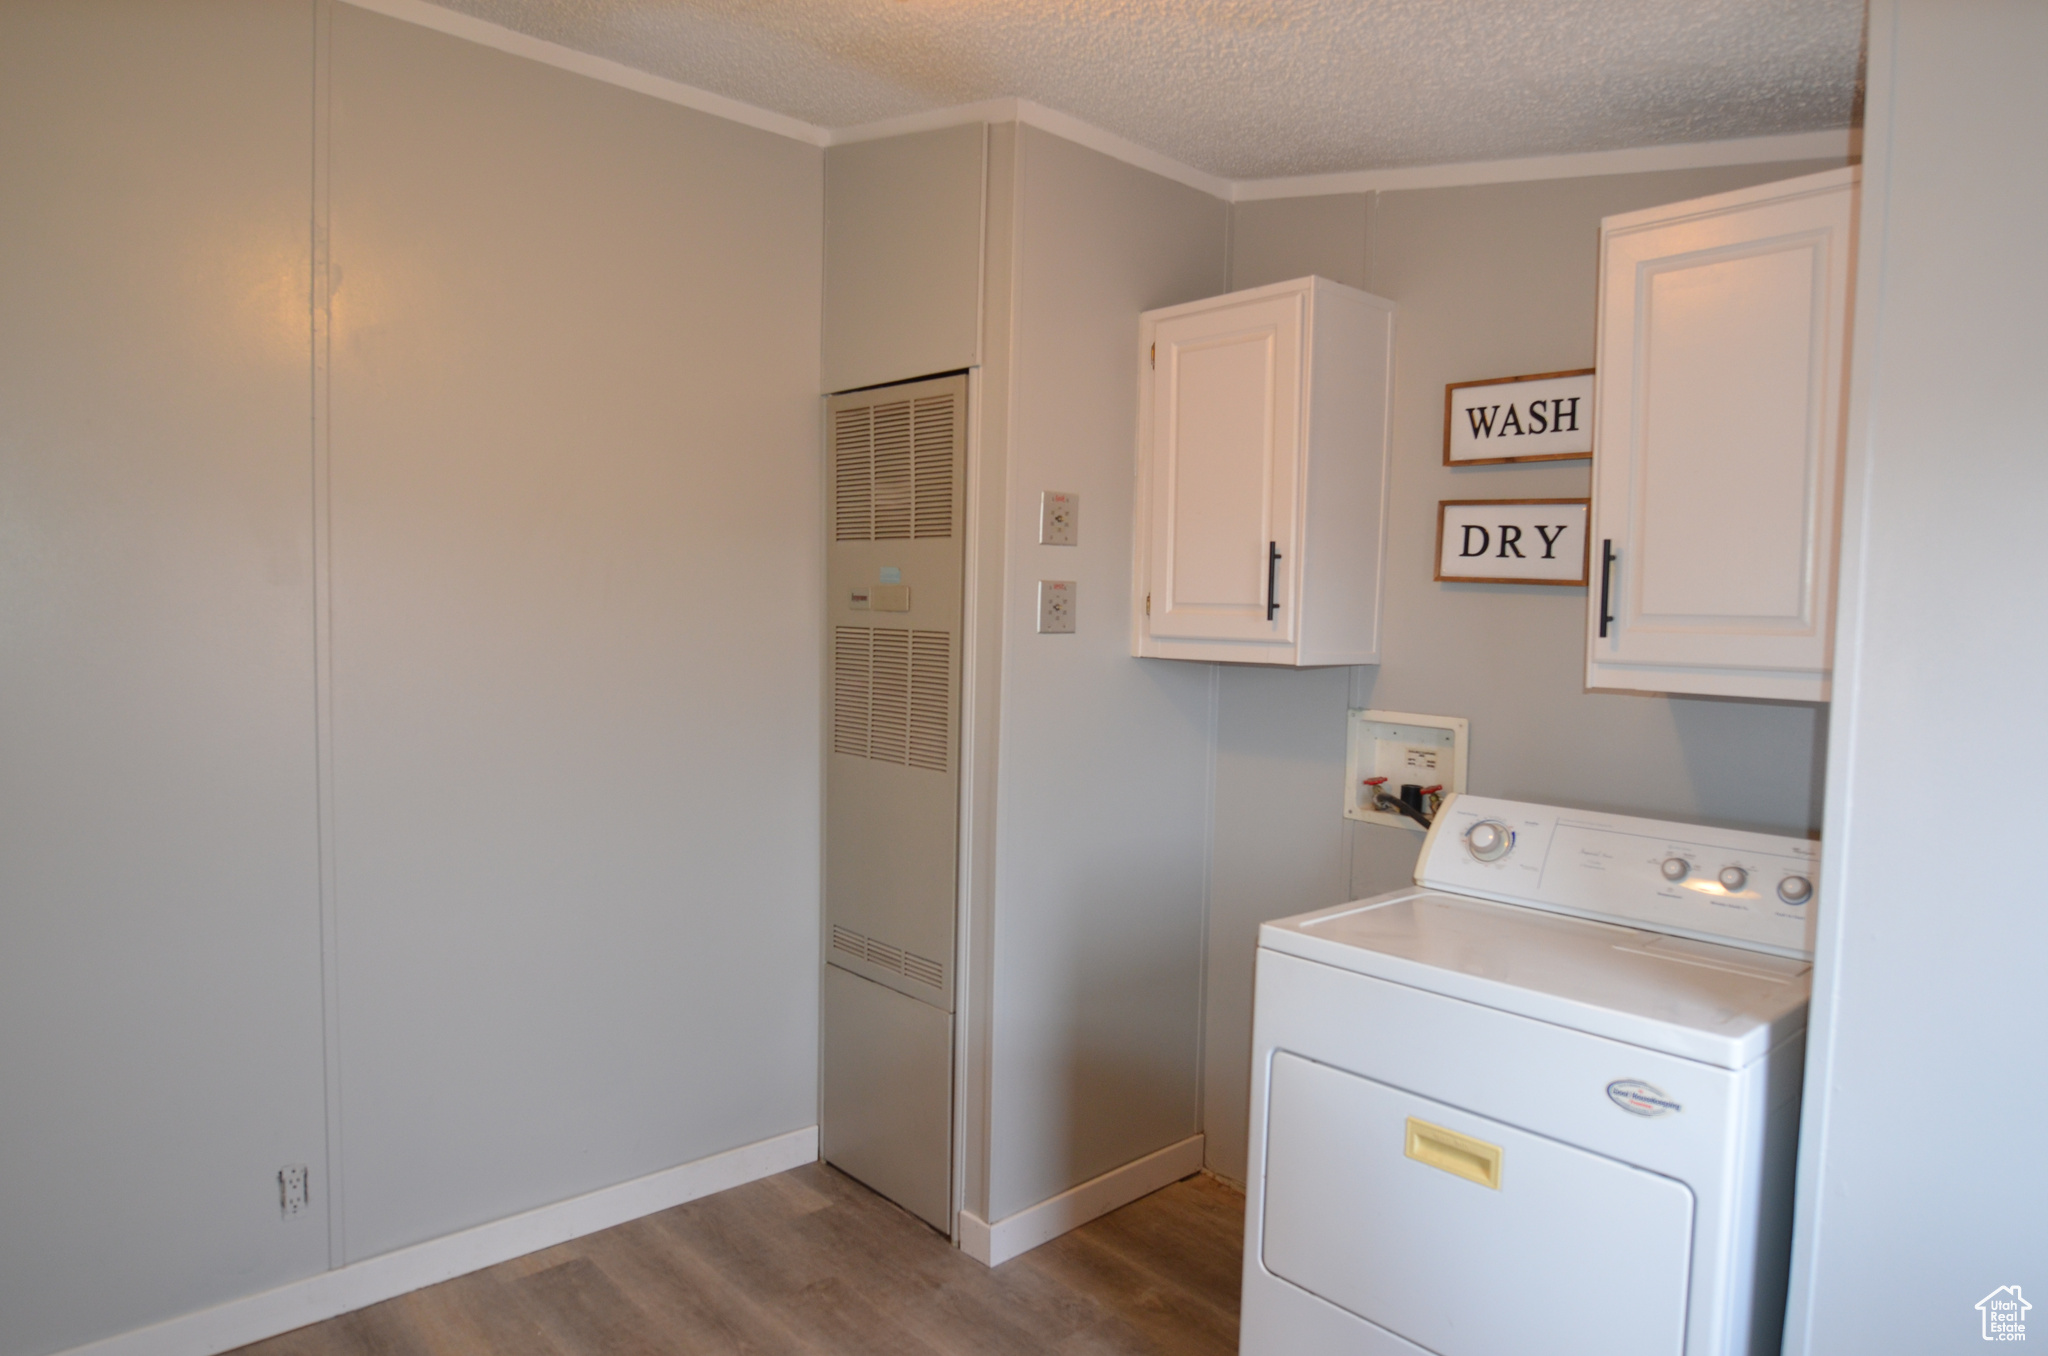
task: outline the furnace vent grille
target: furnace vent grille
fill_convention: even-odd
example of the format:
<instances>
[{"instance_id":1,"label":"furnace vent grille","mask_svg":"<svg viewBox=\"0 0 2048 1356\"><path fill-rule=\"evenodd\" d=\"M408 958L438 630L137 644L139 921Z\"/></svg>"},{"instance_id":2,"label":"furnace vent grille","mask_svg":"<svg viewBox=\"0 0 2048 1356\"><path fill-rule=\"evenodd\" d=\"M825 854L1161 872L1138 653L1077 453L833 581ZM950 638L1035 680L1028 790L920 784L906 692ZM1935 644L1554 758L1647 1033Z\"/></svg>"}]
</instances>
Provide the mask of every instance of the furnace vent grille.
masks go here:
<instances>
[{"instance_id":1,"label":"furnace vent grille","mask_svg":"<svg viewBox=\"0 0 2048 1356\"><path fill-rule=\"evenodd\" d=\"M869 756L868 737L872 659L872 629L863 627L841 627L835 629L833 726L834 752L861 757Z\"/></svg>"},{"instance_id":2,"label":"furnace vent grille","mask_svg":"<svg viewBox=\"0 0 2048 1356\"><path fill-rule=\"evenodd\" d=\"M834 415L832 433L834 540L842 542L947 539L953 535L957 436L957 397L947 393L841 409Z\"/></svg>"},{"instance_id":3,"label":"furnace vent grille","mask_svg":"<svg viewBox=\"0 0 2048 1356\"><path fill-rule=\"evenodd\" d=\"M856 931L834 924L832 928L832 950L937 989L943 989L945 981L944 963L907 952L873 937L865 937Z\"/></svg>"},{"instance_id":4,"label":"furnace vent grille","mask_svg":"<svg viewBox=\"0 0 2048 1356\"><path fill-rule=\"evenodd\" d=\"M913 534L917 539L944 539L952 537L953 519L955 443L955 401L952 393L915 400L913 422L914 511Z\"/></svg>"},{"instance_id":5,"label":"furnace vent grille","mask_svg":"<svg viewBox=\"0 0 2048 1356\"><path fill-rule=\"evenodd\" d=\"M951 721L951 634L945 631L892 628L837 627L833 636L833 752L941 772L949 771L949 741Z\"/></svg>"},{"instance_id":6,"label":"furnace vent grille","mask_svg":"<svg viewBox=\"0 0 2048 1356\"><path fill-rule=\"evenodd\" d=\"M935 988L942 988L944 981L944 968L941 963L906 952L903 956L903 974L907 977L922 982Z\"/></svg>"}]
</instances>

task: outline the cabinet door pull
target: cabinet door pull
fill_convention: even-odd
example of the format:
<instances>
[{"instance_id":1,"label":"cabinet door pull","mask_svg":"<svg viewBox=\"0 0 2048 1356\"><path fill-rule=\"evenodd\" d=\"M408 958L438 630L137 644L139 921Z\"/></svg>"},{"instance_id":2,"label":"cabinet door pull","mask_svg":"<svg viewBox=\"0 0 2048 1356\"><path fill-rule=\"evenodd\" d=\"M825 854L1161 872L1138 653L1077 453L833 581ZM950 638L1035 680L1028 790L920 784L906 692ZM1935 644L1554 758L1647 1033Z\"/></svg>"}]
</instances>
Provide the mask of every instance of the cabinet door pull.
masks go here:
<instances>
[{"instance_id":1,"label":"cabinet door pull","mask_svg":"<svg viewBox=\"0 0 2048 1356\"><path fill-rule=\"evenodd\" d=\"M1268 622L1273 619L1278 609L1276 580L1277 574L1277 564L1282 559L1276 542L1269 542L1267 603L1266 614Z\"/></svg>"},{"instance_id":2,"label":"cabinet door pull","mask_svg":"<svg viewBox=\"0 0 2048 1356\"><path fill-rule=\"evenodd\" d=\"M1600 608L1599 638L1607 638L1613 618L1610 609L1610 588L1612 567L1616 559L1610 539L1603 539Z\"/></svg>"}]
</instances>

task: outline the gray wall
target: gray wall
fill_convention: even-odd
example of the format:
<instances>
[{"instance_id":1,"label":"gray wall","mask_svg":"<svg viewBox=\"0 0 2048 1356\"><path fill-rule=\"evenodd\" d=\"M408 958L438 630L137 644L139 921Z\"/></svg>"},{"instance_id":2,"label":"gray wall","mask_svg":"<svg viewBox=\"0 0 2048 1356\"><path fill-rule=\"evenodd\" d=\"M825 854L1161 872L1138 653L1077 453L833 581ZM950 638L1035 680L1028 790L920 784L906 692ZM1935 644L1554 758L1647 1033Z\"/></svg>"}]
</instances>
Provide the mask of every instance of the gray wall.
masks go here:
<instances>
[{"instance_id":1,"label":"gray wall","mask_svg":"<svg viewBox=\"0 0 2048 1356\"><path fill-rule=\"evenodd\" d=\"M820 501L816 404L821 256L821 163L816 149L342 5L334 17L332 235L336 269L332 459L335 783L346 1256L351 1260L815 1122Z\"/></svg>"},{"instance_id":2,"label":"gray wall","mask_svg":"<svg viewBox=\"0 0 2048 1356\"><path fill-rule=\"evenodd\" d=\"M315 775L307 293L311 170L311 5L90 3L0 5L0 1205L0 1353L31 1356L283 1282L326 1265L323 1218L280 1221L274 1175L284 1163L322 1164L321 985Z\"/></svg>"},{"instance_id":3,"label":"gray wall","mask_svg":"<svg viewBox=\"0 0 2048 1356\"><path fill-rule=\"evenodd\" d=\"M1819 829L1826 708L1812 705L1587 693L1583 683L1584 589L1433 583L1436 501L1448 498L1581 496L1589 493L1589 462L1448 469L1441 466L1443 387L1450 382L1593 365L1598 221L1602 216L1828 168L1829 161L1241 203L1234 210L1231 286L1241 288L1317 272L1397 302L1384 663L1354 670L1294 671L1222 666L1206 1011L1204 1120L1211 1169L1241 1181L1245 1168L1252 960L1258 922L1399 886L1411 878L1421 833L1341 819L1346 705L1463 716L1470 720L1470 788L1476 792L1801 834Z\"/></svg>"},{"instance_id":4,"label":"gray wall","mask_svg":"<svg viewBox=\"0 0 2048 1356\"><path fill-rule=\"evenodd\" d=\"M316 484L311 387L315 4L81 2L0 7L0 735L0 1353L34 1356L273 1286L330 1264L327 1201L345 1205L331 1261L349 1260L812 1124L815 1104L821 159L818 150L343 6L331 7L333 304L329 485ZM316 766L315 515L331 519L333 760ZM318 778L331 775L335 1010L324 1033ZM281 1220L273 1174L286 1162L313 1166L315 1211Z\"/></svg>"},{"instance_id":5,"label":"gray wall","mask_svg":"<svg viewBox=\"0 0 2048 1356\"><path fill-rule=\"evenodd\" d=\"M1976 1304L1997 1287L2020 1285L2032 1304L2029 1336L2048 1329L2048 1176L2037 1156L2048 1114L2048 988L2040 974L2048 933L2038 852L2048 812L2048 727L2040 703L2048 640L2039 540L2048 493L2048 435L2040 415L2048 268L2040 247L2048 189L2037 169L2048 112L2048 9L2030 0L1880 0L1871 11L1866 174L1849 438L1848 503L1813 1022L1810 1032L1788 1354L1985 1351Z\"/></svg>"},{"instance_id":6,"label":"gray wall","mask_svg":"<svg viewBox=\"0 0 2048 1356\"><path fill-rule=\"evenodd\" d=\"M1128 611L1139 312L1226 290L1228 207L1214 198L1025 125L1002 123L837 147L826 154L826 380L903 380L969 356L956 340L961 317L982 317L968 492L971 506L963 874L967 902L959 1118L965 1207L994 1222L1196 1132L1213 689L1209 666L1131 660ZM1038 580L1071 578L1079 583L1078 632L1049 638L1034 633ZM1080 546L1054 549L1036 544L1041 491L1069 491L1082 496ZM981 260L981 291L961 286L959 261ZM987 206L970 212L960 200L970 188Z\"/></svg>"},{"instance_id":7,"label":"gray wall","mask_svg":"<svg viewBox=\"0 0 2048 1356\"><path fill-rule=\"evenodd\" d=\"M1027 126L1017 129L1011 284L1001 617L1003 640L994 896L988 1216L995 1221L1197 1130L1203 897L1212 686L1209 667L1129 657L1129 597L1139 312L1225 290L1227 207L1218 200ZM1039 491L1068 490L1082 496L1078 548L1037 546ZM1037 579L1077 580L1077 633L1035 635Z\"/></svg>"}]
</instances>

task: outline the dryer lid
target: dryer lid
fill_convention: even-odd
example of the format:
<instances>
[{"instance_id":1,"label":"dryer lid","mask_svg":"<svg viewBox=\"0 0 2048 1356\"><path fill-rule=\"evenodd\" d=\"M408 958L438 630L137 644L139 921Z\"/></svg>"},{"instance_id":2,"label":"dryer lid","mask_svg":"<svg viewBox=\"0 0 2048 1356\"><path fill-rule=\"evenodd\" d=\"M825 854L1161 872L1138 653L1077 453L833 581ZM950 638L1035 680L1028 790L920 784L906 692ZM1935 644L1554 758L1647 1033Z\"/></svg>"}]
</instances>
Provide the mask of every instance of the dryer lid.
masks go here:
<instances>
[{"instance_id":1,"label":"dryer lid","mask_svg":"<svg viewBox=\"0 0 2048 1356\"><path fill-rule=\"evenodd\" d=\"M1410 889L1262 925L1261 946L1353 971L1730 1069L1743 1068L1803 1025L1810 989L1810 964L1799 960L1427 889Z\"/></svg>"}]
</instances>

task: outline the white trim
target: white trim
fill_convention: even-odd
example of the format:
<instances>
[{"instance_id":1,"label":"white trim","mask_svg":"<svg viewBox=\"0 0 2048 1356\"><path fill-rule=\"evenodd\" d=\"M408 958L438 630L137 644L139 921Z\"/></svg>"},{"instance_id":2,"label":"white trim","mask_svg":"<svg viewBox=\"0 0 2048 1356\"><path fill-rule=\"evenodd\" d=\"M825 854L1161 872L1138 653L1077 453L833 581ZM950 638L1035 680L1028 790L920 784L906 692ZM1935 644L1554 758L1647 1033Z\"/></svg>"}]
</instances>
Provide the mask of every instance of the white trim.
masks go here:
<instances>
[{"instance_id":1,"label":"white trim","mask_svg":"<svg viewBox=\"0 0 2048 1356\"><path fill-rule=\"evenodd\" d=\"M342 0L355 7L414 24L516 56L523 57L761 130L822 147L828 143L826 130L811 123L634 68L420 0Z\"/></svg>"},{"instance_id":2,"label":"white trim","mask_svg":"<svg viewBox=\"0 0 2048 1356\"><path fill-rule=\"evenodd\" d=\"M1466 162L1239 181L1233 185L1233 202L1390 190L1459 186L1826 158L1853 158L1860 153L1860 139L1852 128L1815 132L1475 162Z\"/></svg>"},{"instance_id":3,"label":"white trim","mask_svg":"<svg viewBox=\"0 0 2048 1356\"><path fill-rule=\"evenodd\" d=\"M1791 200L1806 195L1825 194L1858 184L1863 171L1860 163L1763 184L1754 185L1696 198L1679 205L1686 210L1676 214L1671 206L1649 208L1602 217L1602 228L1607 231L1625 230L1648 224L1659 224L1665 221L1695 221L1768 202Z\"/></svg>"},{"instance_id":4,"label":"white trim","mask_svg":"<svg viewBox=\"0 0 2048 1356\"><path fill-rule=\"evenodd\" d=\"M979 674L977 651L979 639L974 602L980 582L977 554L981 543L972 501L981 473L982 366L968 368L962 507L963 569L958 746L959 777L956 795L956 857L954 981L954 1022L952 1044L952 1102L949 1204L954 1222L951 1240L956 1246L965 1246L962 1234L968 1214L965 1205L969 1142L969 1105L965 1093L970 1077L969 1007L980 998L974 986L973 880L976 863L974 826L975 780L979 770L975 752L972 697ZM986 268L988 144L985 133L983 159L983 272Z\"/></svg>"},{"instance_id":5,"label":"white trim","mask_svg":"<svg viewBox=\"0 0 2048 1356\"><path fill-rule=\"evenodd\" d=\"M347 1256L345 1231L340 976L335 847L332 630L331 389L333 271L330 256L332 2L314 0L312 143L309 327L311 410L309 452L314 638L314 733L322 1010L322 1039L325 1134L322 1186L326 1207L329 1268L342 1266Z\"/></svg>"},{"instance_id":6,"label":"white trim","mask_svg":"<svg viewBox=\"0 0 2048 1356\"><path fill-rule=\"evenodd\" d=\"M1829 1150L1836 1144L1835 1068L1842 1036L1842 964L1847 938L1863 924L1855 908L1865 850L1859 796L1865 780L1863 733L1873 714L1867 706L1862 678L1885 660L1869 639L1869 569L1876 549L1871 520L1876 455L1871 418L1887 375L1883 346L1888 289L1888 235L1900 17L1899 4L1878 0L1869 6L1866 33L1866 128L1870 153L1861 166L1861 188L1856 200L1854 277L1850 304L1849 366L1842 461L1831 703L1828 713L1820 866L1829 893L1816 922L1795 1178L1793 1231L1781 1352L1788 1356L1808 1356L1818 1348L1814 1291L1823 1250L1834 1246L1830 1198L1842 1190Z\"/></svg>"},{"instance_id":7,"label":"white trim","mask_svg":"<svg viewBox=\"0 0 2048 1356\"><path fill-rule=\"evenodd\" d=\"M1109 157L1199 190L1228 203L1237 197L1237 184L1228 178L1196 168L1126 139L1068 114L1021 97L1018 101L1018 120Z\"/></svg>"},{"instance_id":8,"label":"white trim","mask_svg":"<svg viewBox=\"0 0 2048 1356\"><path fill-rule=\"evenodd\" d=\"M428 1286L816 1160L819 1131L813 1125L576 1197L311 1276L264 1292L71 1349L63 1356L210 1356Z\"/></svg>"},{"instance_id":9,"label":"white trim","mask_svg":"<svg viewBox=\"0 0 2048 1356\"><path fill-rule=\"evenodd\" d=\"M364 9L822 148L977 122L1021 122L1229 202L1417 188L1443 187L1797 160L1860 156L1860 135L1851 129L1531 157L1236 181L1196 168L1070 115L1024 98L1007 97L918 112L835 129L831 129L520 32L421 0L340 0Z\"/></svg>"},{"instance_id":10,"label":"white trim","mask_svg":"<svg viewBox=\"0 0 2048 1356\"><path fill-rule=\"evenodd\" d=\"M1235 187L1233 181L1190 166L1070 115L1027 99L1011 97L934 109L827 131L827 146L850 144L976 122L999 123L1012 121L1028 125L1229 202Z\"/></svg>"},{"instance_id":11,"label":"white trim","mask_svg":"<svg viewBox=\"0 0 2048 1356\"><path fill-rule=\"evenodd\" d=\"M1015 98L1000 98L922 111L823 131L824 145L833 146L856 143L946 128L974 122L999 123L1020 120L1020 100Z\"/></svg>"},{"instance_id":12,"label":"white trim","mask_svg":"<svg viewBox=\"0 0 2048 1356\"><path fill-rule=\"evenodd\" d=\"M1197 169L1063 112L1021 98L1018 102L1018 121L1228 202L1233 200L1237 185L1229 179Z\"/></svg>"},{"instance_id":13,"label":"white trim","mask_svg":"<svg viewBox=\"0 0 2048 1356\"><path fill-rule=\"evenodd\" d=\"M967 1256L986 1265L992 1265L992 1227L971 1209L961 1208L956 1224L956 1243Z\"/></svg>"},{"instance_id":14,"label":"white trim","mask_svg":"<svg viewBox=\"0 0 2048 1356\"><path fill-rule=\"evenodd\" d=\"M960 1213L958 1230L962 1252L992 1268L1165 1186L1202 1171L1205 1137L1197 1134L1106 1173L992 1224L964 1208Z\"/></svg>"}]
</instances>

